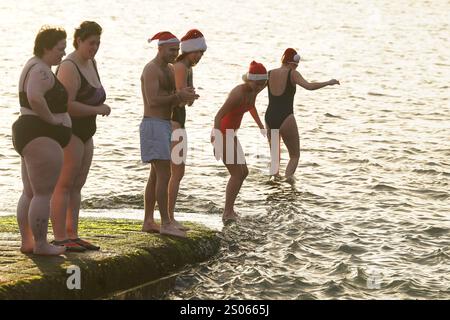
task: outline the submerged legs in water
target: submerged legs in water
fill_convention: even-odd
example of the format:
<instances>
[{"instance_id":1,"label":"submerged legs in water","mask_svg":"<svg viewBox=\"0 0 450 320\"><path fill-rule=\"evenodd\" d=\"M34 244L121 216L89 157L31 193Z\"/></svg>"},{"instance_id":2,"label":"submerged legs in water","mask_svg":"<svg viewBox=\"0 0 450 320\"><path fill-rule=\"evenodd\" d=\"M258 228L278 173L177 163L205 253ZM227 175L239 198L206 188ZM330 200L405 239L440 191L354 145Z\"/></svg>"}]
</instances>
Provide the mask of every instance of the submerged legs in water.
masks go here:
<instances>
[{"instance_id":1,"label":"submerged legs in water","mask_svg":"<svg viewBox=\"0 0 450 320\"><path fill-rule=\"evenodd\" d=\"M271 152L271 170L270 174L276 179L280 179L281 177L279 173L280 159L281 155L279 139L281 137L289 152L289 161L285 173L285 181L291 184L295 184L295 173L298 166L300 155L300 142L297 124L294 115L290 114L283 122L278 133L273 130L268 130L268 135ZM276 144L278 141L278 149Z\"/></svg>"}]
</instances>

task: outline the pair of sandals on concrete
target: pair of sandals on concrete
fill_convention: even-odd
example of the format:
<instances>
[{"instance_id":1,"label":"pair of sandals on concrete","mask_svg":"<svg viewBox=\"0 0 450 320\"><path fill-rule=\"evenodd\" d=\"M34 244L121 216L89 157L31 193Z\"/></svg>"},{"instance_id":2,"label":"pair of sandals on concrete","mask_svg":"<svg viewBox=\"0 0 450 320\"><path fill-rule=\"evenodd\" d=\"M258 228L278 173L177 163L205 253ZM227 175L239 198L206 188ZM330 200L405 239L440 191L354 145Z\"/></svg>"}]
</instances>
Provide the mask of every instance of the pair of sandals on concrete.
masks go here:
<instances>
[{"instance_id":1,"label":"pair of sandals on concrete","mask_svg":"<svg viewBox=\"0 0 450 320\"><path fill-rule=\"evenodd\" d=\"M68 239L60 241L55 240L50 243L57 246L63 246L65 247L67 252L84 252L88 250L91 251L96 251L100 250L100 247L92 244L86 241L79 238L75 239Z\"/></svg>"}]
</instances>

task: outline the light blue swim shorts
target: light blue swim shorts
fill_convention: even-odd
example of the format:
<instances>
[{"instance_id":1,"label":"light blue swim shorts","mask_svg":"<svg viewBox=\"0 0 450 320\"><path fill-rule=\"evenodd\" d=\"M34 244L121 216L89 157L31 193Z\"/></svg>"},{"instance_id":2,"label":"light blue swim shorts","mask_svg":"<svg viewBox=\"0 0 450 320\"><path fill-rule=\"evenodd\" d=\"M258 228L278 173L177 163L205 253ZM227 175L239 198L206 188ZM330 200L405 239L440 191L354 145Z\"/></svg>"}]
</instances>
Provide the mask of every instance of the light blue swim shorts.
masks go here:
<instances>
[{"instance_id":1,"label":"light blue swim shorts","mask_svg":"<svg viewBox=\"0 0 450 320\"><path fill-rule=\"evenodd\" d=\"M149 163L155 160L171 160L171 139L172 129L170 120L166 120L152 117L144 117L140 125L140 136L141 158L143 163Z\"/></svg>"}]
</instances>

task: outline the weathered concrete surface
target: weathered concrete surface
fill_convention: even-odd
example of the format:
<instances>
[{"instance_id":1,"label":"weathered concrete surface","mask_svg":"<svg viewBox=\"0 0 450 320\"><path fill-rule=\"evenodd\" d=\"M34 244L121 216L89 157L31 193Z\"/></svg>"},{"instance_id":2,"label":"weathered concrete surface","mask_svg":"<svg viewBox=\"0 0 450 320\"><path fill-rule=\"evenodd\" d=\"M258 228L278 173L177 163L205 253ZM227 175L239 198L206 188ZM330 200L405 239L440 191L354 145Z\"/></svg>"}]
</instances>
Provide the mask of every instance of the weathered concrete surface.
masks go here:
<instances>
[{"instance_id":1,"label":"weathered concrete surface","mask_svg":"<svg viewBox=\"0 0 450 320\"><path fill-rule=\"evenodd\" d=\"M20 246L20 237L15 216L0 217L0 299L93 299L107 297L116 292L123 291L166 276L187 265L208 260L218 252L220 245L220 241L216 232L199 225L187 224L191 229L188 233L188 239L182 239L140 232L141 226L140 222L131 220L93 219L80 219L80 234L86 239L101 246L101 252L69 253L62 257L43 257L21 254L19 250ZM67 285L67 280L70 276L67 272L67 268L73 265L78 266L81 271L81 290L68 290ZM49 239L53 239L50 232Z\"/></svg>"}]
</instances>

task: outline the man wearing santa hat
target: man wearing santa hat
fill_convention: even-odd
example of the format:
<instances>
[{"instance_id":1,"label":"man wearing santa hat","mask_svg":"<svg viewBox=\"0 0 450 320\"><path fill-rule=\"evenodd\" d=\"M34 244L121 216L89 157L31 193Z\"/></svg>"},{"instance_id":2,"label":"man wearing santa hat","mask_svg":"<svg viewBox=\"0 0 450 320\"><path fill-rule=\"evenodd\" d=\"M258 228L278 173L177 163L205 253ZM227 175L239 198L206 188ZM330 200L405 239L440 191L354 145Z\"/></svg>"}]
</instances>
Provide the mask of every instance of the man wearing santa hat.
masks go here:
<instances>
[{"instance_id":1,"label":"man wearing santa hat","mask_svg":"<svg viewBox=\"0 0 450 320\"><path fill-rule=\"evenodd\" d=\"M170 120L172 115L172 110L182 104L190 103L198 98L192 88L186 87L176 92L173 65L179 52L180 42L172 33L165 31L154 35L148 42L158 40L158 52L155 58L145 66L141 77L141 86L144 104L144 117L140 125L141 158L143 162L151 164L151 171L145 191L144 201L145 207L145 217L142 231L149 232L159 232L163 234L181 237L186 237L186 232L178 229L170 219L168 212L168 187L171 171L170 165L171 161L171 139L172 129ZM155 200L158 204L161 217L161 227L154 222L153 215Z\"/></svg>"},{"instance_id":2,"label":"man wearing santa hat","mask_svg":"<svg viewBox=\"0 0 450 320\"><path fill-rule=\"evenodd\" d=\"M180 157L172 159L171 170L171 176L169 184L169 215L171 219L180 230L187 230L187 228L174 219L175 205L181 181L185 172L185 163L187 155L187 136L185 128L186 114L185 104L181 104L178 108L173 108L172 119L172 127L173 131L172 140L172 152ZM187 87L193 87L193 67L197 65L207 48L205 39L202 33L196 29L192 29L187 32L185 36L181 39L181 50L182 54L177 58L174 65L176 89L180 90ZM193 100L186 104L192 107Z\"/></svg>"}]
</instances>

